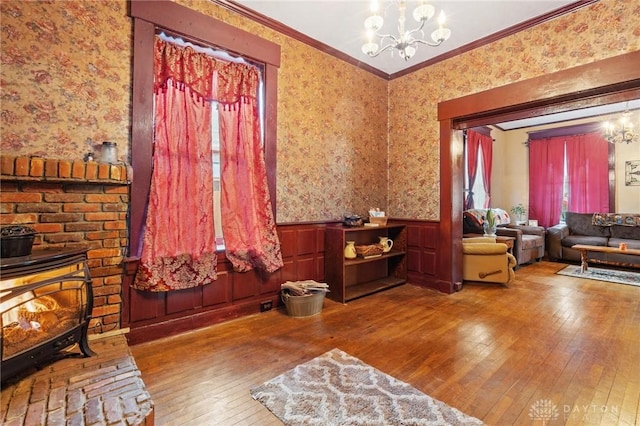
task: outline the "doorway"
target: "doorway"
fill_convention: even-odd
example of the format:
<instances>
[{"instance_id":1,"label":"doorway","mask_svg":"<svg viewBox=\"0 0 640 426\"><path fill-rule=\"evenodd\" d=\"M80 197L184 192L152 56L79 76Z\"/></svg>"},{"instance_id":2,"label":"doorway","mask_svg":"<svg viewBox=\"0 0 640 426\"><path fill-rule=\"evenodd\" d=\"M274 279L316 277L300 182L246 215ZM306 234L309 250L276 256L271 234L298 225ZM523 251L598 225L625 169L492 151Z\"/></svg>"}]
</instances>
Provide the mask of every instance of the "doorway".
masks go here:
<instances>
[{"instance_id":1,"label":"doorway","mask_svg":"<svg viewBox=\"0 0 640 426\"><path fill-rule=\"evenodd\" d=\"M637 99L640 95L640 52L637 51L500 87L463 97L442 102L438 106L438 118L440 122L440 232L438 252L441 260L440 281L447 285L450 293L460 289L462 281L462 224L463 196L460 190L463 186L463 152L462 129L504 121L533 117L540 115L570 111L594 106Z\"/></svg>"}]
</instances>

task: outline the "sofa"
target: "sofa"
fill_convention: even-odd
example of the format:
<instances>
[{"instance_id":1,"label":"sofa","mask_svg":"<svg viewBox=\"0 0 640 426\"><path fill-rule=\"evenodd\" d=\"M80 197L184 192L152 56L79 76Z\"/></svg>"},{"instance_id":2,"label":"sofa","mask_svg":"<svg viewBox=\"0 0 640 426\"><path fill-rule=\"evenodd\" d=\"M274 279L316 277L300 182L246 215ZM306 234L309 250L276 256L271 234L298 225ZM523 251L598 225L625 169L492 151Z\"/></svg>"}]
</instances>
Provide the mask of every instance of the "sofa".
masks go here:
<instances>
[{"instance_id":1,"label":"sofa","mask_svg":"<svg viewBox=\"0 0 640 426\"><path fill-rule=\"evenodd\" d=\"M547 237L546 246L549 260L576 262L580 262L580 251L570 248L574 245L581 244L599 246L619 247L621 243L626 243L628 249L640 249L640 215L606 214L583 213L567 212L565 222L553 226L547 229ZM606 253L592 252L589 257L597 262L614 262L624 264L639 264L638 256L614 253ZM636 218L629 221L622 218Z\"/></svg>"},{"instance_id":2,"label":"sofa","mask_svg":"<svg viewBox=\"0 0 640 426\"><path fill-rule=\"evenodd\" d=\"M496 235L514 238L513 254L516 260L518 266L534 261L539 261L545 256L545 237L546 233L544 227L538 226L512 225L508 213L501 209L494 208L493 211L498 224L496 231ZM484 231L482 226L483 220L486 210L474 209L463 211L463 235L468 236L482 235Z\"/></svg>"}]
</instances>

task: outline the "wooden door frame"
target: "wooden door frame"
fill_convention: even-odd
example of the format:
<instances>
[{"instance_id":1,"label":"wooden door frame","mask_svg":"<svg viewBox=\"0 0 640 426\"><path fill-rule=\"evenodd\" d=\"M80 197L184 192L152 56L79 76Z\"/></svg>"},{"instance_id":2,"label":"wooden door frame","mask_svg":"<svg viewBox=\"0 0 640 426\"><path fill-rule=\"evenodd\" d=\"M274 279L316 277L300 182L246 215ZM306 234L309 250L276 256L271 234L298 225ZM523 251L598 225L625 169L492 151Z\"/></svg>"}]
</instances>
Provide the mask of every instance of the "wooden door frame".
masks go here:
<instances>
[{"instance_id":1,"label":"wooden door frame","mask_svg":"<svg viewBox=\"0 0 640 426\"><path fill-rule=\"evenodd\" d=\"M504 121L531 117L640 98L640 50L587 64L442 102L438 104L438 119L440 123L440 229L438 253L440 269L438 273L438 287L445 292L451 293L462 288L462 223L463 201L463 156L462 129Z\"/></svg>"}]
</instances>

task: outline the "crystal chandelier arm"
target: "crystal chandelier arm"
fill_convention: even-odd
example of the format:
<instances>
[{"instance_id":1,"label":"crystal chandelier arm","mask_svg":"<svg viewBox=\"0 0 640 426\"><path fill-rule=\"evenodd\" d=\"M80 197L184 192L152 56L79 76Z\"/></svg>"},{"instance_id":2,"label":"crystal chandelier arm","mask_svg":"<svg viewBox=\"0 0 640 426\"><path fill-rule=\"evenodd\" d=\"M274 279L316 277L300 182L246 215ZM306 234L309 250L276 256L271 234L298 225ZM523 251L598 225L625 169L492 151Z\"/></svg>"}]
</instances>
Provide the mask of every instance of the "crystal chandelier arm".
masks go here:
<instances>
[{"instance_id":1,"label":"crystal chandelier arm","mask_svg":"<svg viewBox=\"0 0 640 426\"><path fill-rule=\"evenodd\" d=\"M422 31L426 21L425 20L421 20L420 22L420 26L417 28L407 32L406 34L408 39L411 40L413 40L413 35L416 33L420 32L424 37L424 32Z\"/></svg>"},{"instance_id":2,"label":"crystal chandelier arm","mask_svg":"<svg viewBox=\"0 0 640 426\"><path fill-rule=\"evenodd\" d=\"M413 39L411 42L411 44L420 43L420 44L424 44L432 47L436 47L440 45L444 40L434 43L426 41L427 40L417 39Z\"/></svg>"},{"instance_id":3,"label":"crystal chandelier arm","mask_svg":"<svg viewBox=\"0 0 640 426\"><path fill-rule=\"evenodd\" d=\"M372 54L367 54L371 57L375 57L379 55L381 53L392 48L394 48L397 46L397 42L393 43L388 44L377 51L376 53Z\"/></svg>"},{"instance_id":4,"label":"crystal chandelier arm","mask_svg":"<svg viewBox=\"0 0 640 426\"><path fill-rule=\"evenodd\" d=\"M408 31L406 35L407 40L407 44L412 45L419 43L434 47L438 46L443 42L433 43L429 42L420 38L414 38L414 34L418 33L422 33L423 38L425 33L422 31L426 21L425 20L421 20L420 26L414 30Z\"/></svg>"},{"instance_id":5,"label":"crystal chandelier arm","mask_svg":"<svg viewBox=\"0 0 640 426\"><path fill-rule=\"evenodd\" d=\"M389 34L380 34L376 32L374 36L379 37L380 41L381 42L382 42L387 38L391 39L395 44L399 43L400 41L396 36Z\"/></svg>"}]
</instances>

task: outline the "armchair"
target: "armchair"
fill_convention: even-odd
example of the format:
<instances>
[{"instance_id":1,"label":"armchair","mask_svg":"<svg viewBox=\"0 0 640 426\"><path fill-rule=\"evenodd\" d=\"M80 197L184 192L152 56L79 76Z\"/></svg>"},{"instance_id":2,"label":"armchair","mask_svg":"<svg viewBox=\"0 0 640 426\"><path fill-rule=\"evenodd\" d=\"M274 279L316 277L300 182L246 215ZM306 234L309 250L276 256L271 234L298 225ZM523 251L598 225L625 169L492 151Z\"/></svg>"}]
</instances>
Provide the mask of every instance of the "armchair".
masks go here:
<instances>
[{"instance_id":1,"label":"armchair","mask_svg":"<svg viewBox=\"0 0 640 426\"><path fill-rule=\"evenodd\" d=\"M507 252L507 245L495 242L495 238L479 237L477 238L463 238L463 280L507 284L511 282L515 277L514 267L516 266L516 260L514 256Z\"/></svg>"},{"instance_id":2,"label":"armchair","mask_svg":"<svg viewBox=\"0 0 640 426\"><path fill-rule=\"evenodd\" d=\"M517 266L536 260L540 260L544 257L545 249L545 227L535 226L511 225L508 213L501 209L492 209L498 220L498 226L496 232L497 236L514 237L514 243L513 253L517 261ZM463 234L471 235L482 235L483 231L483 220L487 210L475 209L470 209L463 212Z\"/></svg>"},{"instance_id":3,"label":"armchair","mask_svg":"<svg viewBox=\"0 0 640 426\"><path fill-rule=\"evenodd\" d=\"M513 253L517 261L517 266L533 261L539 261L544 257L545 249L545 228L540 226L535 226L513 225L502 225L497 228L496 234L502 236L515 237Z\"/></svg>"}]
</instances>

